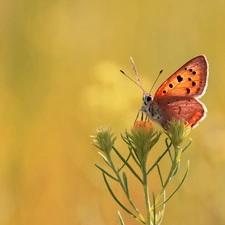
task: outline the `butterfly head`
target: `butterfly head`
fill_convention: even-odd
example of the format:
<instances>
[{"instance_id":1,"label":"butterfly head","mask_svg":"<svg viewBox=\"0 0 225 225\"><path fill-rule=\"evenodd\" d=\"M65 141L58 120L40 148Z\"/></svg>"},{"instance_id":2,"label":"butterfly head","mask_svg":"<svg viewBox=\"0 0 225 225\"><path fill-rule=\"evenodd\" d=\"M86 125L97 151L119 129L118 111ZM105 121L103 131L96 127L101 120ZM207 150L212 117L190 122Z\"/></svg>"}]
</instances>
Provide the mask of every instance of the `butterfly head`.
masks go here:
<instances>
[{"instance_id":1,"label":"butterfly head","mask_svg":"<svg viewBox=\"0 0 225 225\"><path fill-rule=\"evenodd\" d=\"M145 113L149 119L154 120L160 123L161 125L161 121L162 117L160 113L160 111L153 99L153 96L148 93L145 93L144 91L143 95L143 99L142 97L143 103L141 110L141 111Z\"/></svg>"},{"instance_id":2,"label":"butterfly head","mask_svg":"<svg viewBox=\"0 0 225 225\"><path fill-rule=\"evenodd\" d=\"M151 109L151 106L153 98L149 93L145 93L144 91L143 95L143 99L142 97L143 103L141 110L142 111L146 113L146 114L150 114L149 113Z\"/></svg>"}]
</instances>

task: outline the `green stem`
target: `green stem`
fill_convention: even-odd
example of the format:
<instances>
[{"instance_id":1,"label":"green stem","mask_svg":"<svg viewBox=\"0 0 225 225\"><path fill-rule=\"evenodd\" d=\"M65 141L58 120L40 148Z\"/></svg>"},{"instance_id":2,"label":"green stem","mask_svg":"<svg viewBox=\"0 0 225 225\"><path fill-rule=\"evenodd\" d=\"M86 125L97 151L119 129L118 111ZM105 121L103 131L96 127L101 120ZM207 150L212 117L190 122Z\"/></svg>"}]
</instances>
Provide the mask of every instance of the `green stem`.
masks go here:
<instances>
[{"instance_id":1,"label":"green stem","mask_svg":"<svg viewBox=\"0 0 225 225\"><path fill-rule=\"evenodd\" d=\"M150 207L150 201L148 187L148 180L146 168L146 162L142 164L145 165L142 168L143 181L144 195L146 207L146 225L150 225L151 221L150 212L151 205Z\"/></svg>"}]
</instances>

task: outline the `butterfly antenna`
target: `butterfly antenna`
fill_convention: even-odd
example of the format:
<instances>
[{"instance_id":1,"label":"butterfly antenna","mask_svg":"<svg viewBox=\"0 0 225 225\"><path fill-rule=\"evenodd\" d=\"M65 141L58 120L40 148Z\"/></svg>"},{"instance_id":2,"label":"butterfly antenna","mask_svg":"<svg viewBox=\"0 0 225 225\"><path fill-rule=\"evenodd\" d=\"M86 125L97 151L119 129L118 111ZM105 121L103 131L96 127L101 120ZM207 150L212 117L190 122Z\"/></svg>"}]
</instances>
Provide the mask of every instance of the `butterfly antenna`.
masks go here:
<instances>
[{"instance_id":1,"label":"butterfly antenna","mask_svg":"<svg viewBox=\"0 0 225 225\"><path fill-rule=\"evenodd\" d=\"M132 57L130 57L131 62L132 66L133 71L134 70L136 77L137 81L138 79L139 85L139 86L146 95L146 92L143 86L139 75L135 65L134 61Z\"/></svg>"},{"instance_id":2,"label":"butterfly antenna","mask_svg":"<svg viewBox=\"0 0 225 225\"><path fill-rule=\"evenodd\" d=\"M163 71L164 70L161 70L158 75L152 86L152 88L151 88L149 93L151 93L152 90L159 78Z\"/></svg>"},{"instance_id":3,"label":"butterfly antenna","mask_svg":"<svg viewBox=\"0 0 225 225\"><path fill-rule=\"evenodd\" d=\"M142 87L129 76L122 70L119 71L124 75L135 84L142 89Z\"/></svg>"}]
</instances>

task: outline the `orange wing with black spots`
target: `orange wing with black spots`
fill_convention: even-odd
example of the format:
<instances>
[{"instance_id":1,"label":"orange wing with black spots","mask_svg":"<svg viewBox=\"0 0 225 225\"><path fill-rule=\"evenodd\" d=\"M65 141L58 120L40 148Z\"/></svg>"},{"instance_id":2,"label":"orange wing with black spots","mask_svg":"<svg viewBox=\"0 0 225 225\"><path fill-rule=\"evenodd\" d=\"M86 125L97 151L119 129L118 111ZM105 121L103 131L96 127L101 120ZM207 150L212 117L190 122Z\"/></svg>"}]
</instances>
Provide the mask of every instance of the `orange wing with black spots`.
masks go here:
<instances>
[{"instance_id":1,"label":"orange wing with black spots","mask_svg":"<svg viewBox=\"0 0 225 225\"><path fill-rule=\"evenodd\" d=\"M165 81L163 82L156 92L154 97L154 101L156 101L165 97L166 96L184 96L188 97L197 98L201 97L204 93L207 86L208 68L208 63L205 56L203 54L192 59L185 64L173 74Z\"/></svg>"}]
</instances>

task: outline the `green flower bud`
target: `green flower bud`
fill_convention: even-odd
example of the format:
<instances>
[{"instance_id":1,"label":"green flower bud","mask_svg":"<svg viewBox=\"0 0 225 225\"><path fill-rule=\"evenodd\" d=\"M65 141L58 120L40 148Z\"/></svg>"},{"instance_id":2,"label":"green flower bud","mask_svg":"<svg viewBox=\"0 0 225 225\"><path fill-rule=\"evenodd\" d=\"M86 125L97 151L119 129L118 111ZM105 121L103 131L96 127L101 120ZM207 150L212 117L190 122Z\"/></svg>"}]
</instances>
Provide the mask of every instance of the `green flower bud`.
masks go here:
<instances>
[{"instance_id":1,"label":"green flower bud","mask_svg":"<svg viewBox=\"0 0 225 225\"><path fill-rule=\"evenodd\" d=\"M191 128L190 126L186 126L184 120L177 121L173 120L171 120L168 129L168 131L165 131L165 132L171 141L174 146L175 147L176 147L180 146L183 141L189 134L191 130Z\"/></svg>"},{"instance_id":2,"label":"green flower bud","mask_svg":"<svg viewBox=\"0 0 225 225\"><path fill-rule=\"evenodd\" d=\"M140 164L142 166L146 163L148 155L148 154L152 148L156 143L158 141L161 134L153 129L151 122L147 121L136 121L133 128L131 129L131 133L126 132L126 137L135 153Z\"/></svg>"},{"instance_id":3,"label":"green flower bud","mask_svg":"<svg viewBox=\"0 0 225 225\"><path fill-rule=\"evenodd\" d=\"M100 128L96 130L97 132L97 134L93 136L91 136L93 139L93 145L98 148L108 156L109 155L111 151L113 146L116 139L116 137L113 138L114 133L112 131L111 133L111 128L107 126L101 126Z\"/></svg>"}]
</instances>

